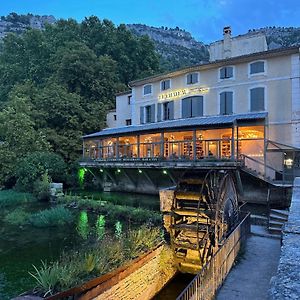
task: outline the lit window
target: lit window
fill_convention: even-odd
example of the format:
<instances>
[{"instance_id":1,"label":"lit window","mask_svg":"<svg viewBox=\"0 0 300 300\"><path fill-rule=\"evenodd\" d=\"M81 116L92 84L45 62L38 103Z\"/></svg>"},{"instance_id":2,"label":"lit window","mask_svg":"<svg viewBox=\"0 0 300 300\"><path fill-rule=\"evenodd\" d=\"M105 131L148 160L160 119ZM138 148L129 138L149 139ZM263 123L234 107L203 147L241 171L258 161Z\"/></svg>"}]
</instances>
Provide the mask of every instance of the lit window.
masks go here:
<instances>
[{"instance_id":1,"label":"lit window","mask_svg":"<svg viewBox=\"0 0 300 300\"><path fill-rule=\"evenodd\" d=\"M166 80L165 80L161 82L161 88L162 92L164 90L170 89L170 79Z\"/></svg>"},{"instance_id":2,"label":"lit window","mask_svg":"<svg viewBox=\"0 0 300 300\"><path fill-rule=\"evenodd\" d=\"M229 66L230 67L224 67L220 69L220 79L225 79L232 78L233 76L233 67Z\"/></svg>"},{"instance_id":3,"label":"lit window","mask_svg":"<svg viewBox=\"0 0 300 300\"><path fill-rule=\"evenodd\" d=\"M262 87L257 87L259 88L254 88L250 90L250 110L251 112L260 111L264 111L265 109L265 89Z\"/></svg>"},{"instance_id":4,"label":"lit window","mask_svg":"<svg viewBox=\"0 0 300 300\"><path fill-rule=\"evenodd\" d=\"M250 66L250 75L255 74L264 73L265 71L265 65L264 61L259 61L257 62L251 63Z\"/></svg>"},{"instance_id":5,"label":"lit window","mask_svg":"<svg viewBox=\"0 0 300 300\"><path fill-rule=\"evenodd\" d=\"M199 81L198 76L200 74L196 73L189 73L191 74L187 74L186 78L187 80L187 84L194 84L198 82Z\"/></svg>"},{"instance_id":6,"label":"lit window","mask_svg":"<svg viewBox=\"0 0 300 300\"><path fill-rule=\"evenodd\" d=\"M144 95L148 95L152 94L152 85L150 84L146 85L145 85L143 89L143 93Z\"/></svg>"}]
</instances>

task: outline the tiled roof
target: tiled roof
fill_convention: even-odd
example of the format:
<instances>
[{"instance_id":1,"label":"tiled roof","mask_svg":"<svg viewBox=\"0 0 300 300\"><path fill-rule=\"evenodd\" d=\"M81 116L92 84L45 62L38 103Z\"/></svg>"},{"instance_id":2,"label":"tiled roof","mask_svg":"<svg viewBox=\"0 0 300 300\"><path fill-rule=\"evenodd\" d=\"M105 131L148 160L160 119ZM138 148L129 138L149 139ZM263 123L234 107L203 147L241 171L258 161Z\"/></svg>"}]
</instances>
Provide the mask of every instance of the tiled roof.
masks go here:
<instances>
[{"instance_id":1,"label":"tiled roof","mask_svg":"<svg viewBox=\"0 0 300 300\"><path fill-rule=\"evenodd\" d=\"M200 126L207 127L217 125L233 124L236 121L248 120L263 119L267 117L267 112L256 112L258 113L239 114L227 115L223 115L203 117L199 117L180 119L166 121L139 125L126 126L122 127L112 128L106 128L101 131L84 136L83 138L99 137L132 133L165 129L177 128L184 127L202 127Z\"/></svg>"}]
</instances>

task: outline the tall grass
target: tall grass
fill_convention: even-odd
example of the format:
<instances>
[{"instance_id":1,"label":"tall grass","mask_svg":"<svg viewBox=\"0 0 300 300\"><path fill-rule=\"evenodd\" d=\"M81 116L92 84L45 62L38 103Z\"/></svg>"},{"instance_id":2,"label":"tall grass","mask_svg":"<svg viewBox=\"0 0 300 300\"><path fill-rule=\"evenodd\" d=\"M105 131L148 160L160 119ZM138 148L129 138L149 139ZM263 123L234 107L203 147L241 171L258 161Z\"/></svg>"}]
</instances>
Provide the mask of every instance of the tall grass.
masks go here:
<instances>
[{"instance_id":1,"label":"tall grass","mask_svg":"<svg viewBox=\"0 0 300 300\"><path fill-rule=\"evenodd\" d=\"M74 218L70 210L62 206L57 206L50 209L44 210L32 215L30 218L30 223L35 226L38 227L59 226L72 222Z\"/></svg>"},{"instance_id":2,"label":"tall grass","mask_svg":"<svg viewBox=\"0 0 300 300\"><path fill-rule=\"evenodd\" d=\"M4 217L4 221L10 224L15 225L24 225L28 223L31 214L25 211L21 208L18 208L10 212Z\"/></svg>"},{"instance_id":3,"label":"tall grass","mask_svg":"<svg viewBox=\"0 0 300 300\"><path fill-rule=\"evenodd\" d=\"M20 192L18 192L14 190L4 190L0 191L0 209L8 207L11 207L19 205L23 203L25 203L35 201L35 199L32 194Z\"/></svg>"},{"instance_id":4,"label":"tall grass","mask_svg":"<svg viewBox=\"0 0 300 300\"><path fill-rule=\"evenodd\" d=\"M49 264L43 263L40 268L34 267L34 271L29 273L36 280L37 289L43 294L52 294L82 283L93 278L104 274L113 270L148 250L156 246L161 240L160 229L156 228L151 229L144 226L137 231L133 230L122 236L122 240L107 235L100 241L88 246L86 246L78 251L74 251L68 254L64 254L59 261Z\"/></svg>"}]
</instances>

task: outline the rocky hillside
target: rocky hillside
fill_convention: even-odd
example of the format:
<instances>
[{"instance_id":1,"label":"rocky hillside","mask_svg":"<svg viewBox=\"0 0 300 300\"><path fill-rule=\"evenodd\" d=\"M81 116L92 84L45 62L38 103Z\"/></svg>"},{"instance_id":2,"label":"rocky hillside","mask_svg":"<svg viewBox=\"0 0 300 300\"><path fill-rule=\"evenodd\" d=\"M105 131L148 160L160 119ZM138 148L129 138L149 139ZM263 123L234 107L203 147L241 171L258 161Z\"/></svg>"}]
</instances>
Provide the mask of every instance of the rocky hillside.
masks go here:
<instances>
[{"instance_id":1,"label":"rocky hillside","mask_svg":"<svg viewBox=\"0 0 300 300\"><path fill-rule=\"evenodd\" d=\"M142 35L147 35L154 41L157 52L161 55L161 68L165 70L173 70L179 68L201 63L204 61L208 61L209 56L207 48L202 42L198 42L192 37L190 33L177 27L175 28L160 27L160 28L139 24L128 24L127 27L129 29L135 34L139 36Z\"/></svg>"},{"instance_id":2,"label":"rocky hillside","mask_svg":"<svg viewBox=\"0 0 300 300\"><path fill-rule=\"evenodd\" d=\"M292 46L295 45L300 44L300 28L298 27L277 27L273 26L275 27L266 27L258 29L249 30L249 34L253 33L254 32L260 32L265 34L266 36L269 49L274 49L282 47Z\"/></svg>"},{"instance_id":3,"label":"rocky hillside","mask_svg":"<svg viewBox=\"0 0 300 300\"><path fill-rule=\"evenodd\" d=\"M30 28L39 29L43 29L46 23L53 24L56 20L54 16L40 16L31 14L23 15L19 15L15 13L12 13L7 16L1 16L0 21L0 39L4 37L7 33L11 32L19 34L23 32L27 29Z\"/></svg>"}]
</instances>

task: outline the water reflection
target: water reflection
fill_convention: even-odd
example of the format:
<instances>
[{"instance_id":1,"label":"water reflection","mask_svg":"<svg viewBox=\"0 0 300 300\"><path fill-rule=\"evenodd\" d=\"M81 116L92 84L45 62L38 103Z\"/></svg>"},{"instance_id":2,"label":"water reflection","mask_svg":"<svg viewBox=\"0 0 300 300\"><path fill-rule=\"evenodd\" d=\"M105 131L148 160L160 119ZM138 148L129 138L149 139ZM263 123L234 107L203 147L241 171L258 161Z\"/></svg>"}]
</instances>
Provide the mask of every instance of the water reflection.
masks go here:
<instances>
[{"instance_id":1,"label":"water reflection","mask_svg":"<svg viewBox=\"0 0 300 300\"><path fill-rule=\"evenodd\" d=\"M89 226L88 215L86 211L81 211L79 217L78 221L77 228L76 228L79 235L81 237L84 239L87 239L89 234Z\"/></svg>"}]
</instances>

